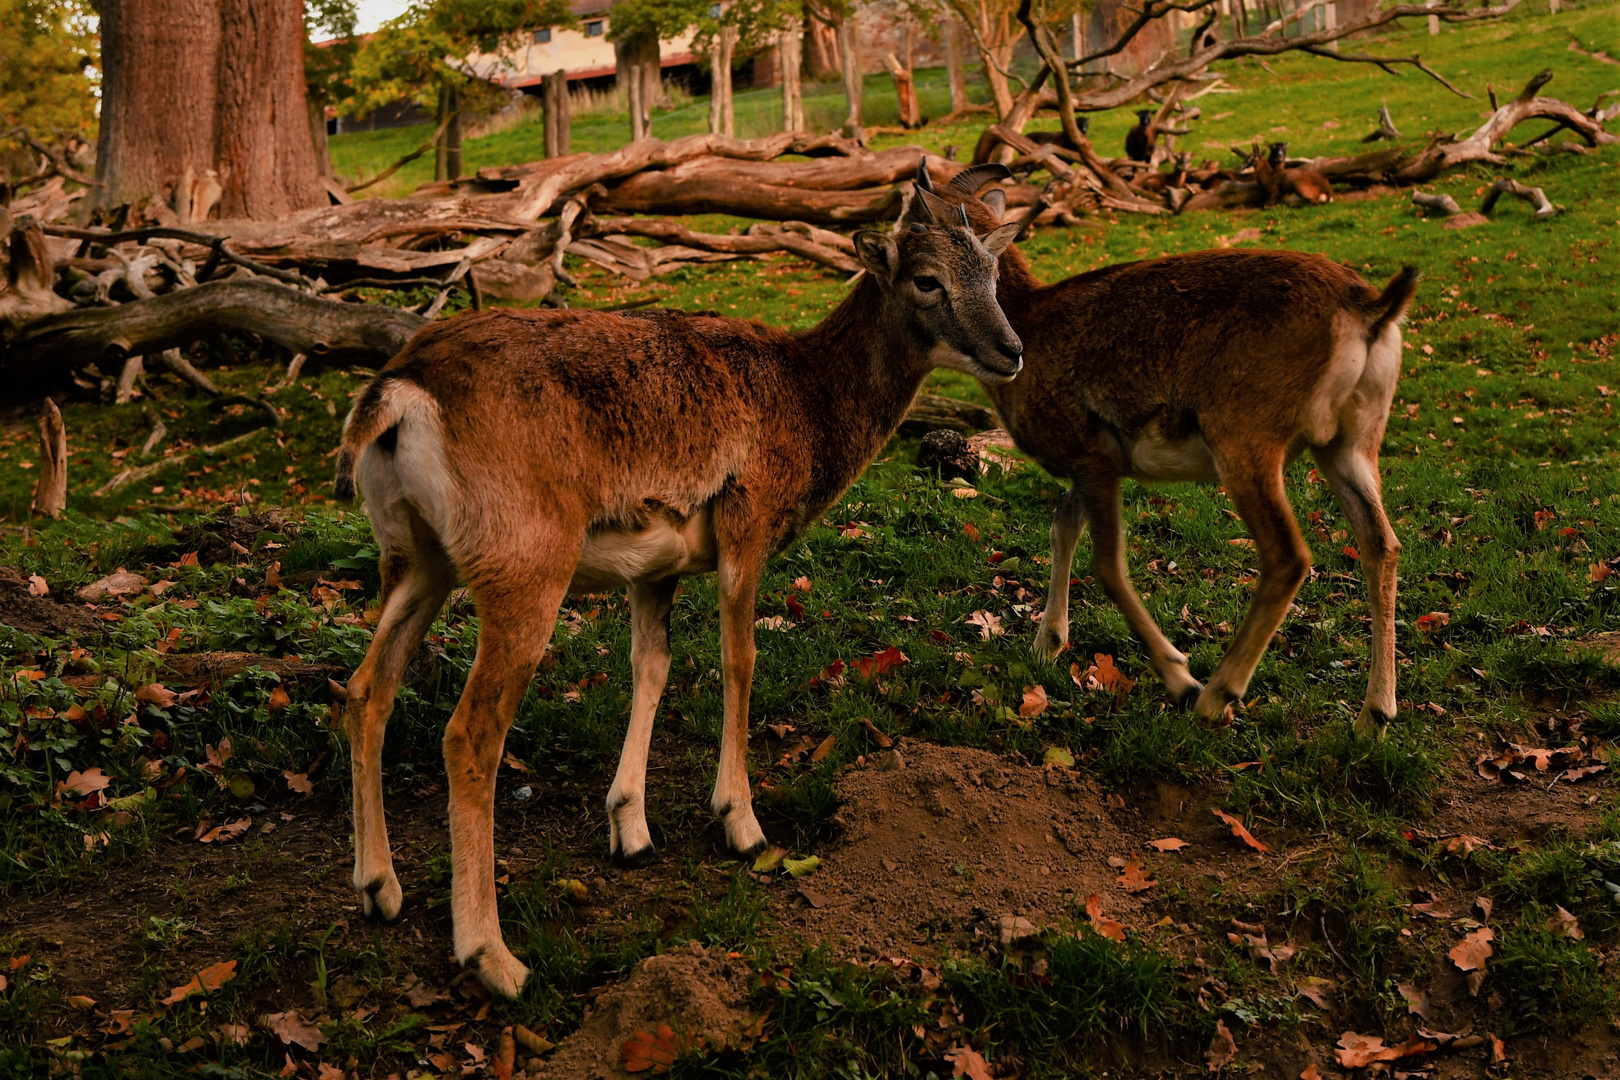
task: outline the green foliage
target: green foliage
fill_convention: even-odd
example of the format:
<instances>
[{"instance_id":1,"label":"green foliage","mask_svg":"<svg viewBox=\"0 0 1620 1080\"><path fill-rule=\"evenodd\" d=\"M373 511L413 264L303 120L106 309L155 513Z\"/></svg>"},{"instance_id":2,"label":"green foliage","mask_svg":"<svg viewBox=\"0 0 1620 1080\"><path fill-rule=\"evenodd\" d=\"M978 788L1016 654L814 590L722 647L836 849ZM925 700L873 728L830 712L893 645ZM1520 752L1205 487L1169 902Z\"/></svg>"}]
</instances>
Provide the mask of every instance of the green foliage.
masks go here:
<instances>
[{"instance_id":1,"label":"green foliage","mask_svg":"<svg viewBox=\"0 0 1620 1080\"><path fill-rule=\"evenodd\" d=\"M95 28L95 14L88 0L0 0L0 127L15 123L26 126L48 141L60 133L93 139L98 103L94 91L98 78L95 67L100 57Z\"/></svg>"},{"instance_id":2,"label":"green foliage","mask_svg":"<svg viewBox=\"0 0 1620 1080\"><path fill-rule=\"evenodd\" d=\"M357 0L307 0L305 7L305 66L306 92L310 99L325 104L336 104L353 94L351 79L354 60L360 45L356 31L358 15Z\"/></svg>"},{"instance_id":3,"label":"green foliage","mask_svg":"<svg viewBox=\"0 0 1620 1080\"><path fill-rule=\"evenodd\" d=\"M1526 911L1520 923L1502 932L1491 964L1493 981L1505 995L1508 1013L1516 1031L1572 1032L1613 1015L1615 989L1600 976L1600 958L1582 941L1569 939L1544 925L1549 912L1534 906Z\"/></svg>"},{"instance_id":4,"label":"green foliage","mask_svg":"<svg viewBox=\"0 0 1620 1080\"><path fill-rule=\"evenodd\" d=\"M441 85L459 85L465 93L494 93L469 67L466 60L473 52L487 52L513 40L525 28L573 25L574 19L564 0L418 0L402 13L385 23L361 45L353 61L353 95L343 107L351 115L362 115L382 105L408 99L423 105L431 103Z\"/></svg>"}]
</instances>

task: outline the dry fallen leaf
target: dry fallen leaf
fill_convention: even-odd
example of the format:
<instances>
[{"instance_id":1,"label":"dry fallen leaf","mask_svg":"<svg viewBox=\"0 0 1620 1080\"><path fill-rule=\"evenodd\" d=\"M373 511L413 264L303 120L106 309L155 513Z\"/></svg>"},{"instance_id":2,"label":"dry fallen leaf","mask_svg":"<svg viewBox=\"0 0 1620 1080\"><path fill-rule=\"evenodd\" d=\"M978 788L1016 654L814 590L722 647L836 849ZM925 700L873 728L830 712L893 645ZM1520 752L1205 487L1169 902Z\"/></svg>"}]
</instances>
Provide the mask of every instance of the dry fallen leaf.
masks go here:
<instances>
[{"instance_id":1,"label":"dry fallen leaf","mask_svg":"<svg viewBox=\"0 0 1620 1080\"><path fill-rule=\"evenodd\" d=\"M1149 878L1142 868L1137 857L1133 854L1127 858L1125 865L1118 881L1122 888L1129 893L1135 893L1144 891L1157 885L1157 881Z\"/></svg>"},{"instance_id":2,"label":"dry fallen leaf","mask_svg":"<svg viewBox=\"0 0 1620 1080\"><path fill-rule=\"evenodd\" d=\"M1003 635L1002 621L1000 617L984 610L979 610L971 613L964 621L969 624L979 628L982 640L988 640L993 636Z\"/></svg>"},{"instance_id":3,"label":"dry fallen leaf","mask_svg":"<svg viewBox=\"0 0 1620 1080\"><path fill-rule=\"evenodd\" d=\"M1098 652L1094 657L1094 663L1083 670L1078 662L1072 663L1070 670L1071 679L1077 686L1090 691L1113 692L1122 698L1134 688L1135 682L1119 670L1112 656Z\"/></svg>"},{"instance_id":4,"label":"dry fallen leaf","mask_svg":"<svg viewBox=\"0 0 1620 1080\"><path fill-rule=\"evenodd\" d=\"M1214 815L1230 827L1232 835L1254 850L1262 852L1269 852L1269 847L1254 837L1239 819L1217 808L1210 808Z\"/></svg>"},{"instance_id":5,"label":"dry fallen leaf","mask_svg":"<svg viewBox=\"0 0 1620 1080\"><path fill-rule=\"evenodd\" d=\"M290 704L290 697L284 687L278 684L272 690L269 696L267 707L271 715L277 714Z\"/></svg>"},{"instance_id":6,"label":"dry fallen leaf","mask_svg":"<svg viewBox=\"0 0 1620 1080\"><path fill-rule=\"evenodd\" d=\"M1385 1047L1381 1038L1373 1036L1365 1036L1350 1032L1344 1032L1339 1041L1339 1048L1334 1051L1339 1064L1346 1068L1362 1068L1376 1062L1397 1060L1401 1058L1431 1051L1437 1048L1436 1044L1413 1036L1398 1047Z\"/></svg>"},{"instance_id":7,"label":"dry fallen leaf","mask_svg":"<svg viewBox=\"0 0 1620 1080\"><path fill-rule=\"evenodd\" d=\"M1113 919L1103 916L1100 898L1095 894L1088 896L1085 906L1088 920L1093 930L1108 940L1125 941L1125 930L1123 924Z\"/></svg>"},{"instance_id":8,"label":"dry fallen leaf","mask_svg":"<svg viewBox=\"0 0 1620 1080\"><path fill-rule=\"evenodd\" d=\"M245 832L252 824L252 817L247 817L202 831L196 838L200 843L228 842Z\"/></svg>"},{"instance_id":9,"label":"dry fallen leaf","mask_svg":"<svg viewBox=\"0 0 1620 1080\"><path fill-rule=\"evenodd\" d=\"M1223 1021L1218 1020L1215 1033L1204 1055L1210 1072L1219 1072L1235 1058L1237 1049L1233 1036Z\"/></svg>"},{"instance_id":10,"label":"dry fallen leaf","mask_svg":"<svg viewBox=\"0 0 1620 1080\"><path fill-rule=\"evenodd\" d=\"M533 1055L539 1055L555 1048L555 1043L522 1025L515 1025L513 1032L515 1040L528 1052Z\"/></svg>"},{"instance_id":11,"label":"dry fallen leaf","mask_svg":"<svg viewBox=\"0 0 1620 1080\"><path fill-rule=\"evenodd\" d=\"M1448 955L1459 970L1467 972L1483 969L1488 959L1494 952L1490 943L1494 938L1494 931L1488 927L1482 927L1466 936L1463 941L1449 950Z\"/></svg>"},{"instance_id":12,"label":"dry fallen leaf","mask_svg":"<svg viewBox=\"0 0 1620 1080\"><path fill-rule=\"evenodd\" d=\"M966 1077L970 1080L993 1080L985 1059L970 1047L961 1046L946 1051L943 1055L944 1059L953 1063L952 1078Z\"/></svg>"},{"instance_id":13,"label":"dry fallen leaf","mask_svg":"<svg viewBox=\"0 0 1620 1080\"><path fill-rule=\"evenodd\" d=\"M169 995L161 1000L162 1004L173 1005L195 994L215 991L236 976L237 960L229 960L212 965L203 969L187 983L174 988Z\"/></svg>"},{"instance_id":14,"label":"dry fallen leaf","mask_svg":"<svg viewBox=\"0 0 1620 1080\"><path fill-rule=\"evenodd\" d=\"M83 797L104 789L110 785L112 779L106 776L98 766L84 771L71 771L64 780L58 781L56 791L58 795L67 792Z\"/></svg>"},{"instance_id":15,"label":"dry fallen leaf","mask_svg":"<svg viewBox=\"0 0 1620 1080\"><path fill-rule=\"evenodd\" d=\"M1426 993L1409 984L1397 983L1396 989L1406 1001L1408 1013L1422 1017L1426 1021L1430 1019L1428 1014L1429 1004Z\"/></svg>"},{"instance_id":16,"label":"dry fallen leaf","mask_svg":"<svg viewBox=\"0 0 1620 1080\"><path fill-rule=\"evenodd\" d=\"M1037 685L1024 687L1019 712L1020 718L1031 719L1039 716L1049 707L1049 699L1044 686Z\"/></svg>"},{"instance_id":17,"label":"dry fallen leaf","mask_svg":"<svg viewBox=\"0 0 1620 1080\"><path fill-rule=\"evenodd\" d=\"M1161 852L1171 852L1180 850L1190 846L1188 842L1175 836L1148 841L1148 845Z\"/></svg>"},{"instance_id":18,"label":"dry fallen leaf","mask_svg":"<svg viewBox=\"0 0 1620 1080\"><path fill-rule=\"evenodd\" d=\"M825 759L830 752L836 741L836 737L830 734L817 746L811 754L811 762L819 762Z\"/></svg>"},{"instance_id":19,"label":"dry fallen leaf","mask_svg":"<svg viewBox=\"0 0 1620 1080\"><path fill-rule=\"evenodd\" d=\"M867 735L879 748L884 749L890 748L893 742L892 738L882 731L869 718L861 717L859 722L863 730Z\"/></svg>"},{"instance_id":20,"label":"dry fallen leaf","mask_svg":"<svg viewBox=\"0 0 1620 1080\"><path fill-rule=\"evenodd\" d=\"M153 683L136 688L134 696L136 701L146 704L153 705L161 709L167 709L173 707L178 699L177 693L164 687L162 683Z\"/></svg>"},{"instance_id":21,"label":"dry fallen leaf","mask_svg":"<svg viewBox=\"0 0 1620 1080\"><path fill-rule=\"evenodd\" d=\"M306 773L297 773L290 770L283 770L283 774L286 780L287 786L290 790L300 794L309 795L312 791L312 784Z\"/></svg>"},{"instance_id":22,"label":"dry fallen leaf","mask_svg":"<svg viewBox=\"0 0 1620 1080\"><path fill-rule=\"evenodd\" d=\"M1506 1062L1505 1046L1504 1041L1500 1038L1493 1035L1489 1036L1491 1044L1491 1065L1499 1065Z\"/></svg>"},{"instance_id":23,"label":"dry fallen leaf","mask_svg":"<svg viewBox=\"0 0 1620 1080\"><path fill-rule=\"evenodd\" d=\"M264 1027L278 1038L285 1045L290 1046L297 1045L310 1052L317 1052L320 1045L325 1039L317 1027L307 1021L295 1010L263 1016L261 1021Z\"/></svg>"},{"instance_id":24,"label":"dry fallen leaf","mask_svg":"<svg viewBox=\"0 0 1620 1080\"><path fill-rule=\"evenodd\" d=\"M1298 993L1305 997L1318 1007L1325 1010L1330 1008L1328 997L1337 985L1333 980L1320 977L1308 976L1298 979L1296 986Z\"/></svg>"},{"instance_id":25,"label":"dry fallen leaf","mask_svg":"<svg viewBox=\"0 0 1620 1080\"><path fill-rule=\"evenodd\" d=\"M1320 1080L1320 1075L1315 1064L1311 1063L1300 1075L1300 1080Z\"/></svg>"},{"instance_id":26,"label":"dry fallen leaf","mask_svg":"<svg viewBox=\"0 0 1620 1080\"><path fill-rule=\"evenodd\" d=\"M46 579L38 575L30 575L28 591L31 596L40 597L45 596L49 594L49 588Z\"/></svg>"},{"instance_id":27,"label":"dry fallen leaf","mask_svg":"<svg viewBox=\"0 0 1620 1080\"><path fill-rule=\"evenodd\" d=\"M1546 929L1560 936L1578 940L1584 939L1585 935L1579 926L1576 917L1570 912L1561 906L1557 906L1555 915L1547 919L1545 925Z\"/></svg>"},{"instance_id":28,"label":"dry fallen leaf","mask_svg":"<svg viewBox=\"0 0 1620 1080\"><path fill-rule=\"evenodd\" d=\"M666 1072L672 1066L683 1050L682 1041L668 1024L660 1025L656 1033L637 1031L624 1041L620 1053L620 1064L624 1070L631 1073L649 1071L657 1073Z\"/></svg>"}]
</instances>

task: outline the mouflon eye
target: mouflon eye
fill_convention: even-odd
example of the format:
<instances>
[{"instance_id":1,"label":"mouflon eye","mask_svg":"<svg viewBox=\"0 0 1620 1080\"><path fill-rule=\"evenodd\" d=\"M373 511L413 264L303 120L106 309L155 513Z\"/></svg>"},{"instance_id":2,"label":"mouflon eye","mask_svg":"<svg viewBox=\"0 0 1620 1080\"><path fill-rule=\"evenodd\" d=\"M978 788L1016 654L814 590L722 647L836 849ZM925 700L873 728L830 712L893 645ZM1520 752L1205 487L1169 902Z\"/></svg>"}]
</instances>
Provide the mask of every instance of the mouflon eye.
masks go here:
<instances>
[{"instance_id":1,"label":"mouflon eye","mask_svg":"<svg viewBox=\"0 0 1620 1080\"><path fill-rule=\"evenodd\" d=\"M913 283L918 290L926 293L938 291L942 288L941 282L936 278L924 275L915 277Z\"/></svg>"}]
</instances>

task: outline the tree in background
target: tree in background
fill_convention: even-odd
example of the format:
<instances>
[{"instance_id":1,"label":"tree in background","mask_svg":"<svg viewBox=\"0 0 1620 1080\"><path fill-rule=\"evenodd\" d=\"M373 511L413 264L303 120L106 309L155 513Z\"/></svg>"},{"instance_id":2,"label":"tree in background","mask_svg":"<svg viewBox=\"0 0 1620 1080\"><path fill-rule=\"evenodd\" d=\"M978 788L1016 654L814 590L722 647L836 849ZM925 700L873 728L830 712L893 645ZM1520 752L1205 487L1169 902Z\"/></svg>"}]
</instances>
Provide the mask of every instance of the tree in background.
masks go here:
<instances>
[{"instance_id":1,"label":"tree in background","mask_svg":"<svg viewBox=\"0 0 1620 1080\"><path fill-rule=\"evenodd\" d=\"M305 96L304 35L301 6L281 0L99 0L103 99L97 153L97 206L108 208L160 199L183 222L205 219L217 204L220 216L271 219L327 201L310 134Z\"/></svg>"},{"instance_id":2,"label":"tree in background","mask_svg":"<svg viewBox=\"0 0 1620 1080\"><path fill-rule=\"evenodd\" d=\"M739 58L758 57L773 47L780 47L785 38L793 36L795 46L801 33L806 9L800 0L727 0L722 4L705 4L693 44L694 51L707 51L714 74L711 98L710 131L735 135L731 71ZM792 70L783 69L784 129L795 130L803 127L803 111L799 93L798 49L792 47L787 51L794 55Z\"/></svg>"},{"instance_id":3,"label":"tree in background","mask_svg":"<svg viewBox=\"0 0 1620 1080\"><path fill-rule=\"evenodd\" d=\"M318 170L323 178L331 175L326 125L326 108L337 106L353 95L352 76L354 60L359 47L356 32L358 17L357 0L305 0L305 74L307 103L312 140L315 146Z\"/></svg>"},{"instance_id":4,"label":"tree in background","mask_svg":"<svg viewBox=\"0 0 1620 1080\"><path fill-rule=\"evenodd\" d=\"M95 33L94 14L85 0L0 0L0 125L22 125L46 140L71 136L92 138L96 122L96 67L99 50Z\"/></svg>"},{"instance_id":5,"label":"tree in background","mask_svg":"<svg viewBox=\"0 0 1620 1080\"><path fill-rule=\"evenodd\" d=\"M609 38L615 46L617 77L628 89L632 139L641 139L649 134L652 108L665 97L662 88L660 41L675 37L706 17L711 0L622 0L611 8Z\"/></svg>"},{"instance_id":6,"label":"tree in background","mask_svg":"<svg viewBox=\"0 0 1620 1080\"><path fill-rule=\"evenodd\" d=\"M515 43L518 33L535 28L573 25L574 19L565 0L418 0L363 41L353 59L353 95L342 105L346 115L362 115L403 100L438 108L436 178L455 179L460 173L460 117L466 109L495 103L500 92L475 72L467 59L474 53L488 53Z\"/></svg>"}]
</instances>

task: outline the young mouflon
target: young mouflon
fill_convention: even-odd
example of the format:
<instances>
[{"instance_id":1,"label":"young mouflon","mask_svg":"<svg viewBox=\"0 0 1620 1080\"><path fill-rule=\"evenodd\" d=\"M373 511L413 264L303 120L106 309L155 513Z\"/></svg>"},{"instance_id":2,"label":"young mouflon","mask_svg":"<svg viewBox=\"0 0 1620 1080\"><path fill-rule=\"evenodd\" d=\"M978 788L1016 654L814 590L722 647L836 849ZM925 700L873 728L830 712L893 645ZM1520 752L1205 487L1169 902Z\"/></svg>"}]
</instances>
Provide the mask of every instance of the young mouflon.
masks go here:
<instances>
[{"instance_id":1,"label":"young mouflon","mask_svg":"<svg viewBox=\"0 0 1620 1080\"><path fill-rule=\"evenodd\" d=\"M866 275L822 324L797 335L747 320L658 311L502 310L466 314L425 328L365 387L345 425L335 481L340 497L360 492L380 550L382 608L374 640L349 685L345 721L352 753L356 886L367 915L392 921L402 903L382 809L381 746L400 676L458 578L466 582L482 619L476 658L443 740L449 786L454 954L495 992L515 996L529 972L503 942L496 916L492 800L506 732L545 650L564 596L629 586L634 682L627 739L607 800L612 855L632 865L654 854L644 811L645 771L654 716L670 667L667 625L681 576L718 573L724 710L720 757L711 803L734 852L752 855L767 843L753 812L745 759L757 589L764 566L843 492L891 437L930 369L947 365L994 385L1019 373L1022 347L994 299L998 259L1017 227L990 230L982 240L934 198L917 199L895 233L859 232L854 245Z\"/></svg>"},{"instance_id":2,"label":"young mouflon","mask_svg":"<svg viewBox=\"0 0 1620 1080\"><path fill-rule=\"evenodd\" d=\"M1038 652L1053 656L1068 643L1069 572L1079 532L1091 524L1096 578L1127 620L1174 699L1216 719L1245 694L1254 670L1310 568L1310 555L1283 489L1284 465L1308 449L1352 525L1370 595L1371 651L1368 690L1356 727L1365 732L1389 722L1396 710L1394 613L1398 543L1381 502L1378 454L1401 363L1403 321L1420 275L1407 266L1379 293L1352 270L1321 256L1287 251L1205 250L1106 267L1047 286L1036 281L1020 251L1010 245L1002 255L998 299L1026 349L1026 369L1016 381L986 388L1016 444L1050 472L1073 481L1052 522L1052 580L1035 645ZM1199 683L1148 613L1126 577L1120 482L1127 477L1145 481L1208 481L1222 484L1255 541L1261 571L1250 609L1207 685ZM995 187L975 198L981 186L1008 174L998 165L965 169L938 193L982 230L1000 228L1005 194ZM925 162L919 165L917 187L931 190Z\"/></svg>"}]
</instances>

